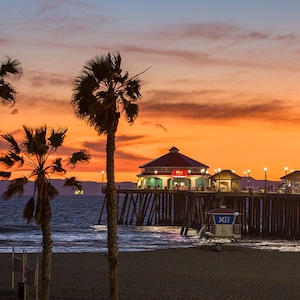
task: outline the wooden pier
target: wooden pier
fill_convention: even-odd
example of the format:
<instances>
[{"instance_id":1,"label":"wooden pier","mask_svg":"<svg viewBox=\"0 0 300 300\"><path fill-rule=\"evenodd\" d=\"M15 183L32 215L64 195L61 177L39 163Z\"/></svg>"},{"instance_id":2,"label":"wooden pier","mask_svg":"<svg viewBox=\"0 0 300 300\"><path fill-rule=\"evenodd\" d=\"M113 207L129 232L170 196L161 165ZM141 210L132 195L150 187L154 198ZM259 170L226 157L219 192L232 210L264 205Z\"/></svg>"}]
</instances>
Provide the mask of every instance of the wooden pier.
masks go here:
<instances>
[{"instance_id":1,"label":"wooden pier","mask_svg":"<svg viewBox=\"0 0 300 300\"><path fill-rule=\"evenodd\" d=\"M242 236L254 238L293 239L300 239L300 194L268 193L262 193L249 191L245 192L218 192L156 189L117 189L119 207L118 224L128 225L145 226L153 225L176 226L182 226L182 234L186 234L189 228L197 229L208 222L206 212L222 205L241 213ZM102 223L102 217L106 204L106 195L100 214L98 224Z\"/></svg>"}]
</instances>

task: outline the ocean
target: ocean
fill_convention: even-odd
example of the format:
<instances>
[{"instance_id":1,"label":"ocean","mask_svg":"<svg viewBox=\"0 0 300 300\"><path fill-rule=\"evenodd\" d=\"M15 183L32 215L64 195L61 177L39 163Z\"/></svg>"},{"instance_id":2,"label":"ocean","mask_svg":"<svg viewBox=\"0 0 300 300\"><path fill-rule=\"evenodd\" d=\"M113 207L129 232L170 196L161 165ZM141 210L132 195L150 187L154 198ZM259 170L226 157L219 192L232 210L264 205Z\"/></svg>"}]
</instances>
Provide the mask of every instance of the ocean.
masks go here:
<instances>
[{"instance_id":1,"label":"ocean","mask_svg":"<svg viewBox=\"0 0 300 300\"><path fill-rule=\"evenodd\" d=\"M104 195L94 196L81 195L79 196L59 196L51 201L52 212L51 229L54 253L81 252L107 252L107 229L106 224L97 225L101 208L104 200ZM10 253L13 246L16 252L21 252L25 250L29 253L37 253L42 251L42 236L41 229L33 222L27 225L27 221L22 217L25 204L30 197L28 196L16 197L9 200L0 199L0 253ZM187 237L180 235L181 227L167 226L145 226L119 225L118 230L120 252L131 251L149 251L157 249L180 248L197 247L202 243L196 230L189 229ZM272 240L251 240L244 238L238 242L243 247L250 247L258 249L268 250L300 252L300 241ZM102 215L102 222L104 223L106 219L106 215Z\"/></svg>"}]
</instances>

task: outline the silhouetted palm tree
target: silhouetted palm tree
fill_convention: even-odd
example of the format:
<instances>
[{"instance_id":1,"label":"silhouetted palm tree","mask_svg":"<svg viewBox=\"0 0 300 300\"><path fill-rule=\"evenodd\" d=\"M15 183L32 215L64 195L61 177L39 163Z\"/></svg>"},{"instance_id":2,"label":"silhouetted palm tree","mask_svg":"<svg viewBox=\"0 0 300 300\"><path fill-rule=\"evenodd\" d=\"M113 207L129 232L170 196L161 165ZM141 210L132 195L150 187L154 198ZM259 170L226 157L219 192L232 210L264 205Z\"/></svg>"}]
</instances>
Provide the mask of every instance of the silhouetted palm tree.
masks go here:
<instances>
[{"instance_id":1,"label":"silhouetted palm tree","mask_svg":"<svg viewBox=\"0 0 300 300\"><path fill-rule=\"evenodd\" d=\"M9 199L14 195L22 195L24 192L24 186L30 179L34 180L34 189L33 194L25 206L23 217L27 219L28 223L35 217L36 224L41 226L43 241L42 268L42 294L41 296L43 300L49 299L49 289L51 268L52 242L50 229L51 211L51 206L49 201L59 194L51 182L50 178L52 174L58 174L64 176L66 179L64 186L71 186L77 189L81 189L81 184L74 177L70 178L65 177L66 170L63 167L63 161L73 167L78 163L88 162L90 158L89 153L85 150L73 153L71 157L63 159L62 157L54 158L52 156L63 143L67 129L52 130L49 134L46 125L35 130L31 128L24 126L25 138L19 145L11 134L6 134L1 136L10 144L10 149L7 154L0 155L0 164L8 168L18 169L25 166L31 170L28 176L14 179L10 183L6 192L2 195L4 199ZM0 172L0 177L9 178L12 172Z\"/></svg>"},{"instance_id":2,"label":"silhouetted palm tree","mask_svg":"<svg viewBox=\"0 0 300 300\"><path fill-rule=\"evenodd\" d=\"M5 105L8 104L14 104L15 102L16 91L5 79L12 75L18 77L22 75L22 70L20 62L17 60L7 57L1 62L0 63L0 103Z\"/></svg>"},{"instance_id":3,"label":"silhouetted palm tree","mask_svg":"<svg viewBox=\"0 0 300 300\"><path fill-rule=\"evenodd\" d=\"M137 100L141 97L140 90L140 80L135 76L130 78L127 72L123 73L121 67L121 57L119 53L115 54L108 53L106 56L97 56L90 60L84 67L81 75L76 78L72 103L77 117L86 121L89 125L94 127L99 135L103 134L107 135L106 156L107 188L106 186L107 210L108 242L108 252L110 275L109 273L110 285L110 299L118 299L118 239L117 228L118 206L116 192L114 172L115 137L121 112L123 112L128 122L132 125L139 112L138 105L132 102Z\"/></svg>"}]
</instances>

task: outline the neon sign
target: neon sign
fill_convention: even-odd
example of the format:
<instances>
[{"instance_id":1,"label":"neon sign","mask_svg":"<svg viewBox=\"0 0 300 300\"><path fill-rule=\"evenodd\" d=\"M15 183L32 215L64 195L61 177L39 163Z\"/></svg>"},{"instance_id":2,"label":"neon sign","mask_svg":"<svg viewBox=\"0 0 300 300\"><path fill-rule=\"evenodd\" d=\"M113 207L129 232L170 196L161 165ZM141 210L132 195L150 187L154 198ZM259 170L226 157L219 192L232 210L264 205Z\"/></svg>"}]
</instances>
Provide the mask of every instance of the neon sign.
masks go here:
<instances>
[{"instance_id":1,"label":"neon sign","mask_svg":"<svg viewBox=\"0 0 300 300\"><path fill-rule=\"evenodd\" d=\"M188 171L186 170L172 170L171 175L174 178L188 178Z\"/></svg>"}]
</instances>

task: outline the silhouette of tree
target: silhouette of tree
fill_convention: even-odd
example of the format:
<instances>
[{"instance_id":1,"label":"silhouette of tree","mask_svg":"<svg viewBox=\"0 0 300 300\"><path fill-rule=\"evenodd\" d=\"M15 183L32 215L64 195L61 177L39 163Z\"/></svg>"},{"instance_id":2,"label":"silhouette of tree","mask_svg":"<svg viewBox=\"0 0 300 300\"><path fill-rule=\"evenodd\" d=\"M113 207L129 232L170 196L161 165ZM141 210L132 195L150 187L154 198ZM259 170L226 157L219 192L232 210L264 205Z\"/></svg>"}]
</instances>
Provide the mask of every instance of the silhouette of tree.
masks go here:
<instances>
[{"instance_id":1,"label":"silhouette of tree","mask_svg":"<svg viewBox=\"0 0 300 300\"><path fill-rule=\"evenodd\" d=\"M84 120L97 131L99 135L104 134L107 136L106 152L106 162L107 184L106 188L107 210L108 242L108 248L110 291L110 299L118 299L118 240L117 223L118 207L115 182L114 169L115 137L117 130L121 112L123 112L129 124L133 123L138 114L139 109L137 104L131 103L141 98L140 89L140 81L137 76L129 77L128 73L122 71L121 64L121 57L119 53L115 54L108 53L106 56L97 56L92 59L84 66L81 74L76 78L72 103L77 117Z\"/></svg>"},{"instance_id":2,"label":"silhouette of tree","mask_svg":"<svg viewBox=\"0 0 300 300\"><path fill-rule=\"evenodd\" d=\"M10 104L14 105L15 104L16 90L12 87L10 83L5 80L7 78L11 76L20 77L22 74L22 70L20 62L18 60L9 58L10 57L6 57L3 61L0 62L0 104L2 104L6 105Z\"/></svg>"},{"instance_id":3,"label":"silhouette of tree","mask_svg":"<svg viewBox=\"0 0 300 300\"><path fill-rule=\"evenodd\" d=\"M66 178L64 186L69 186L78 189L82 189L81 183L77 181L75 177L67 178L65 177L66 171L63 167L63 163L66 163L72 167L79 163L87 163L90 158L89 153L85 150L73 153L71 157L63 159L62 157L53 158L53 155L62 145L66 135L67 129L50 130L49 135L46 125L35 130L29 127L23 126L25 137L23 141L19 144L11 134L5 134L1 136L10 144L10 149L8 153L0 155L0 164L8 169L12 168L15 170L22 168L26 170L30 169L30 173L25 177L18 178L11 180L7 190L2 195L4 199L9 199L14 195L22 195L24 192L24 187L30 179L34 180L34 190L24 209L23 217L27 219L28 223L35 217L36 224L41 227L43 239L42 268L42 289L41 298L44 300L49 300L49 291L51 267L52 243L50 228L51 212L50 200L58 195L58 191L51 183L51 175L62 175ZM0 177L8 179L12 172L0 171Z\"/></svg>"}]
</instances>

